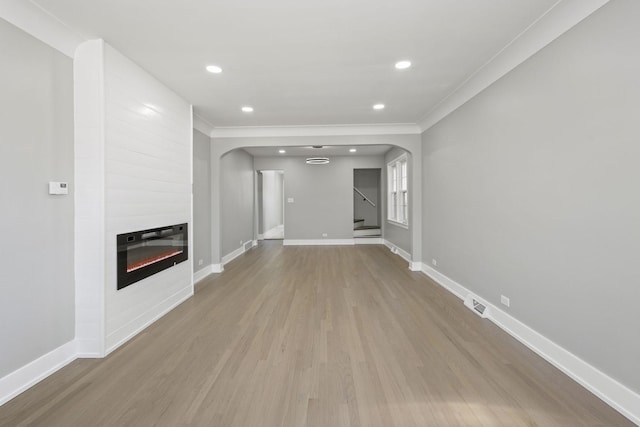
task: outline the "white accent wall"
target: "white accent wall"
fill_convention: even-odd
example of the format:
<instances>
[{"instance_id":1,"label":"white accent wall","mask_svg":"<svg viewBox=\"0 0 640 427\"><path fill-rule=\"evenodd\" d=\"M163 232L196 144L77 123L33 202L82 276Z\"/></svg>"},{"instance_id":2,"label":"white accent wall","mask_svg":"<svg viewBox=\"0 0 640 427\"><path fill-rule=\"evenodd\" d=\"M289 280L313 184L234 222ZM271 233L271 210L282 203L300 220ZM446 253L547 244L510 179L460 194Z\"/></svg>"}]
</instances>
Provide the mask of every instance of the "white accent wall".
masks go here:
<instances>
[{"instance_id":1,"label":"white accent wall","mask_svg":"<svg viewBox=\"0 0 640 427\"><path fill-rule=\"evenodd\" d=\"M116 238L118 234L181 223L192 224L192 125L191 106L134 63L100 40L92 40L81 45L76 54L76 178L83 190L77 200L76 246L77 290L82 302L77 308L77 335L86 345L81 347L81 354L100 356L113 350L170 309L193 294L192 271L192 255L187 261L117 291ZM190 234L190 255L193 240Z\"/></svg>"}]
</instances>

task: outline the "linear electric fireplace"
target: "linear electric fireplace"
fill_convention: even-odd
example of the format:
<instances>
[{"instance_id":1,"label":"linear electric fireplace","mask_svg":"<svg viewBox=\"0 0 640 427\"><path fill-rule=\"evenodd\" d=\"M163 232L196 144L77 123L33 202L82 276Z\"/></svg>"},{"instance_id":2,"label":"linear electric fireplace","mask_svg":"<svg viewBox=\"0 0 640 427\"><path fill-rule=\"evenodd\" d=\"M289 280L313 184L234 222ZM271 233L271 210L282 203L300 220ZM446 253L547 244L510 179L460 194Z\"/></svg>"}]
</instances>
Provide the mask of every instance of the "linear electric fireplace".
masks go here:
<instances>
[{"instance_id":1,"label":"linear electric fireplace","mask_svg":"<svg viewBox=\"0 0 640 427\"><path fill-rule=\"evenodd\" d=\"M118 271L117 290L121 289L145 278L171 267L188 259L188 242L187 223L175 225L117 235L117 259Z\"/></svg>"}]
</instances>

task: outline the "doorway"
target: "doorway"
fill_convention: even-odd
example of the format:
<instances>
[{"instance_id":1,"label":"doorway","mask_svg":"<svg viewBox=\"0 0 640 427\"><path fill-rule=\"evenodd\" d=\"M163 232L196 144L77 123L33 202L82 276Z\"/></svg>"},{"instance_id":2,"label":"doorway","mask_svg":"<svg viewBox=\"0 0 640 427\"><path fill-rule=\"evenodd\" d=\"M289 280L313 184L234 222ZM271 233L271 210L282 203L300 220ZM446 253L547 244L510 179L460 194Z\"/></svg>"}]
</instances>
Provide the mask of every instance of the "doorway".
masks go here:
<instances>
[{"instance_id":1,"label":"doorway","mask_svg":"<svg viewBox=\"0 0 640 427\"><path fill-rule=\"evenodd\" d=\"M263 170L258 172L258 240L284 240L284 171L280 170Z\"/></svg>"},{"instance_id":2,"label":"doorway","mask_svg":"<svg viewBox=\"0 0 640 427\"><path fill-rule=\"evenodd\" d=\"M354 169L353 187L354 193L354 207L353 211L354 215L354 238L359 239L364 239L381 238L381 169Z\"/></svg>"}]
</instances>

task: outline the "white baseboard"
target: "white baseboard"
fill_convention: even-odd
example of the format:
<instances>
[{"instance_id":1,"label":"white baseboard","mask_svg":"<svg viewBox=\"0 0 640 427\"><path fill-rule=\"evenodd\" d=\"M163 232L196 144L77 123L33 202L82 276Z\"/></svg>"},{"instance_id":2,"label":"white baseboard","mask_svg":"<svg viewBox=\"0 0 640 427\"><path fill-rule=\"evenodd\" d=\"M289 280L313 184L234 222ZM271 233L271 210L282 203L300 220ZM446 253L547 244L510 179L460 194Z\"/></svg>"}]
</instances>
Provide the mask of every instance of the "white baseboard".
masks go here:
<instances>
[{"instance_id":1,"label":"white baseboard","mask_svg":"<svg viewBox=\"0 0 640 427\"><path fill-rule=\"evenodd\" d=\"M112 333L106 337L106 349L105 356L109 354L127 342L167 313L172 310L193 295L193 286L189 285L160 302L151 309ZM133 331L127 330L133 326ZM137 322L140 326L134 326Z\"/></svg>"},{"instance_id":2,"label":"white baseboard","mask_svg":"<svg viewBox=\"0 0 640 427\"><path fill-rule=\"evenodd\" d=\"M257 245L257 241L251 240L247 240L249 241L244 242L240 247L228 254L222 257L221 263L222 267L236 258ZM251 245L248 244L251 243Z\"/></svg>"},{"instance_id":3,"label":"white baseboard","mask_svg":"<svg viewBox=\"0 0 640 427\"><path fill-rule=\"evenodd\" d=\"M283 246L310 246L333 245L354 245L354 239L349 239L292 239L283 239Z\"/></svg>"},{"instance_id":4,"label":"white baseboard","mask_svg":"<svg viewBox=\"0 0 640 427\"><path fill-rule=\"evenodd\" d=\"M236 249L230 253L222 257L221 263L223 266L227 264L245 252L244 248L244 244L242 247Z\"/></svg>"},{"instance_id":5,"label":"white baseboard","mask_svg":"<svg viewBox=\"0 0 640 427\"><path fill-rule=\"evenodd\" d=\"M102 347L104 343L98 339L87 340L83 340L76 338L76 358L104 358L104 352L94 350Z\"/></svg>"},{"instance_id":6,"label":"white baseboard","mask_svg":"<svg viewBox=\"0 0 640 427\"><path fill-rule=\"evenodd\" d=\"M355 237L354 237L354 244L358 245L367 244L383 244L383 239L378 237L378 238Z\"/></svg>"},{"instance_id":7,"label":"white baseboard","mask_svg":"<svg viewBox=\"0 0 640 427\"><path fill-rule=\"evenodd\" d=\"M77 358L76 353L77 346L75 340L72 340L33 361L0 379L0 405L4 404L16 396L39 382L73 361Z\"/></svg>"},{"instance_id":8,"label":"white baseboard","mask_svg":"<svg viewBox=\"0 0 640 427\"><path fill-rule=\"evenodd\" d=\"M410 254L401 248L392 243L385 239L384 238L383 244L389 248L391 252L398 255L404 259L409 263L409 266L412 271L421 271L422 269L421 263L413 263L411 259L411 254Z\"/></svg>"},{"instance_id":9,"label":"white baseboard","mask_svg":"<svg viewBox=\"0 0 640 427\"><path fill-rule=\"evenodd\" d=\"M417 272L421 272L422 270L422 263L420 262L416 262L410 261L409 264L409 269L412 271Z\"/></svg>"},{"instance_id":10,"label":"white baseboard","mask_svg":"<svg viewBox=\"0 0 640 427\"><path fill-rule=\"evenodd\" d=\"M193 280L194 284L198 283L199 282L214 272L213 269L213 264L210 264L199 270L193 274Z\"/></svg>"},{"instance_id":11,"label":"white baseboard","mask_svg":"<svg viewBox=\"0 0 640 427\"><path fill-rule=\"evenodd\" d=\"M565 349L494 305L480 299L487 308L487 318L513 337L525 345L616 410L633 422L640 425L640 395ZM422 262L422 272L462 300L469 300L469 296L476 297L473 293L463 286Z\"/></svg>"}]
</instances>

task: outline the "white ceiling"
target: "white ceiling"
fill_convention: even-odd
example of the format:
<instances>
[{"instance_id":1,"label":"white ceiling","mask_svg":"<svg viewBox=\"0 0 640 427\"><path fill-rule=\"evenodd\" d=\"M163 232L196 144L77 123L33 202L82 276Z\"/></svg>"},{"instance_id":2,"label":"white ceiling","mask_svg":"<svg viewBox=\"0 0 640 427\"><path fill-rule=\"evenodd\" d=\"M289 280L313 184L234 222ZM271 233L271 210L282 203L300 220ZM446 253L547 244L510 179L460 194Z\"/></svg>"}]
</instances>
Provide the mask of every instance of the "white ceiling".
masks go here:
<instances>
[{"instance_id":1,"label":"white ceiling","mask_svg":"<svg viewBox=\"0 0 640 427\"><path fill-rule=\"evenodd\" d=\"M393 146L387 145L359 145L354 147L347 146L324 146L321 148L313 148L312 146L284 147L245 147L244 150L255 157L281 156L320 157L349 156L376 156L385 154ZM352 147L357 150L354 154L349 151ZM283 154L279 153L279 149L283 149L287 152Z\"/></svg>"},{"instance_id":2,"label":"white ceiling","mask_svg":"<svg viewBox=\"0 0 640 427\"><path fill-rule=\"evenodd\" d=\"M74 30L89 38L101 38L136 62L194 105L196 113L216 127L237 126L279 126L402 123L417 123L441 101L555 4L558 0L194 0L180 2L172 0L32 0ZM412 60L413 66L404 72L394 69L393 64L400 59ZM207 73L204 68L208 64L220 65L224 71L218 75ZM252 105L256 110L250 114L241 113L242 105ZM372 110L372 104L382 102L388 107L381 111Z\"/></svg>"}]
</instances>

